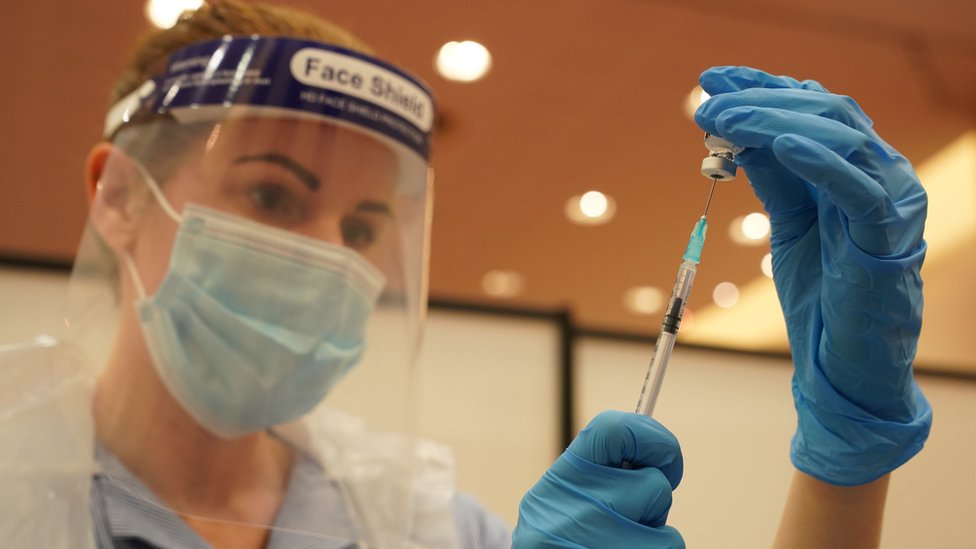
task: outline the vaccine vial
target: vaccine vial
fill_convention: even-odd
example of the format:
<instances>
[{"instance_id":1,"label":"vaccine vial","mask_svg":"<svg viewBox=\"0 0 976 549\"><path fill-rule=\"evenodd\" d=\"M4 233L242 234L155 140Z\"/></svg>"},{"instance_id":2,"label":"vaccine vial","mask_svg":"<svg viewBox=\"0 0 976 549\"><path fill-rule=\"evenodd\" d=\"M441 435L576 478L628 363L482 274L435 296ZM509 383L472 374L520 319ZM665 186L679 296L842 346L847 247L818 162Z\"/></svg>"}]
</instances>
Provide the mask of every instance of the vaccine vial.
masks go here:
<instances>
[{"instance_id":1,"label":"vaccine vial","mask_svg":"<svg viewBox=\"0 0 976 549\"><path fill-rule=\"evenodd\" d=\"M723 181L735 179L737 167L734 161L735 155L745 149L733 144L721 137L706 133L703 142L710 153L702 161L701 172L704 177L714 180Z\"/></svg>"}]
</instances>

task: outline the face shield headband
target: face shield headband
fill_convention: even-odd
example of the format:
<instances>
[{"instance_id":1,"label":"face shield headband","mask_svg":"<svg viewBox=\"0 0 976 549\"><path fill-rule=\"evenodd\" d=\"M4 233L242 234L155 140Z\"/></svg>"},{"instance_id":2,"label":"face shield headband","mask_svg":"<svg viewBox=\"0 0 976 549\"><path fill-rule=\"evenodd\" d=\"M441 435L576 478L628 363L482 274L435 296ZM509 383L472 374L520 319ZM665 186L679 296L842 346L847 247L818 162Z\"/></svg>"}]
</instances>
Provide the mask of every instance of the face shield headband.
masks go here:
<instances>
[{"instance_id":1,"label":"face shield headband","mask_svg":"<svg viewBox=\"0 0 976 549\"><path fill-rule=\"evenodd\" d=\"M256 36L240 37L226 36L221 39L187 46L173 54L165 71L149 80L112 107L106 117L104 135L109 140L122 126L168 113L181 124L221 118L229 107L252 107L254 115L280 116L284 114L323 119L382 136L404 147L425 163L428 159L435 109L430 90L416 78L376 58L339 47L305 40Z\"/></svg>"}]
</instances>

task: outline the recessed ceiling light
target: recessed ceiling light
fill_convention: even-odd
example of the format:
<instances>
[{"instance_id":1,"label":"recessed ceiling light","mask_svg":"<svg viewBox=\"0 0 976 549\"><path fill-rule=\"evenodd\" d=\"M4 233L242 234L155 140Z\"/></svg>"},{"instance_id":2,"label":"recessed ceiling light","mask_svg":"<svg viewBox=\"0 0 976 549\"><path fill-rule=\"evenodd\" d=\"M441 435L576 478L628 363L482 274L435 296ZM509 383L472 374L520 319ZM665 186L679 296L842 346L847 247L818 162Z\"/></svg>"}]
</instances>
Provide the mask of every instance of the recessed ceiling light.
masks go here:
<instances>
[{"instance_id":1,"label":"recessed ceiling light","mask_svg":"<svg viewBox=\"0 0 976 549\"><path fill-rule=\"evenodd\" d=\"M571 222L581 225L598 225L603 224L611 220L615 214L616 206L613 198L598 191L589 191L583 194L570 197L565 206L565 213Z\"/></svg>"},{"instance_id":2,"label":"recessed ceiling light","mask_svg":"<svg viewBox=\"0 0 976 549\"><path fill-rule=\"evenodd\" d=\"M203 5L203 0L148 0L145 10L146 16L153 25L159 28L164 29L174 26L181 14L185 11L191 11L199 8Z\"/></svg>"},{"instance_id":3,"label":"recessed ceiling light","mask_svg":"<svg viewBox=\"0 0 976 549\"><path fill-rule=\"evenodd\" d=\"M762 240L768 236L770 229L770 222L768 217L762 213L755 212L746 215L742 222L742 232L745 237L751 240Z\"/></svg>"},{"instance_id":4,"label":"recessed ceiling light","mask_svg":"<svg viewBox=\"0 0 976 549\"><path fill-rule=\"evenodd\" d=\"M493 270L486 273L482 279L482 287L485 293L492 297L501 298L508 298L516 296L520 294L524 288L524 277L520 274L514 271L506 270Z\"/></svg>"},{"instance_id":5,"label":"recessed ceiling light","mask_svg":"<svg viewBox=\"0 0 976 549\"><path fill-rule=\"evenodd\" d=\"M652 314L661 310L664 304L665 298L663 291L657 288L649 286L638 286L628 289L625 293L624 298L624 302L626 309L636 314L647 315Z\"/></svg>"},{"instance_id":6,"label":"recessed ceiling light","mask_svg":"<svg viewBox=\"0 0 976 549\"><path fill-rule=\"evenodd\" d=\"M764 275L769 278L773 278L772 262L772 258L771 253L767 253L761 260L761 270Z\"/></svg>"},{"instance_id":7,"label":"recessed ceiling light","mask_svg":"<svg viewBox=\"0 0 976 549\"><path fill-rule=\"evenodd\" d=\"M731 308L737 303L739 296L739 291L736 285L730 282L722 282L715 287L713 291L713 301L718 307L725 308Z\"/></svg>"},{"instance_id":8,"label":"recessed ceiling light","mask_svg":"<svg viewBox=\"0 0 976 549\"><path fill-rule=\"evenodd\" d=\"M440 49L435 60L435 68L440 75L449 80L461 82L471 82L481 79L490 69L492 62L491 54L482 44L468 40L458 42L454 41L444 44Z\"/></svg>"},{"instance_id":9,"label":"recessed ceiling light","mask_svg":"<svg viewBox=\"0 0 976 549\"><path fill-rule=\"evenodd\" d=\"M694 114L700 105L709 99L710 95L704 91L701 87L696 85L688 95L686 98L684 107L686 113L689 118L694 118Z\"/></svg>"},{"instance_id":10,"label":"recessed ceiling light","mask_svg":"<svg viewBox=\"0 0 976 549\"><path fill-rule=\"evenodd\" d=\"M606 195L598 191L589 191L580 196L579 204L581 213L587 217L592 218L598 218L603 216L607 213L609 203Z\"/></svg>"},{"instance_id":11,"label":"recessed ceiling light","mask_svg":"<svg viewBox=\"0 0 976 549\"><path fill-rule=\"evenodd\" d=\"M754 246L763 244L768 236L770 228L770 223L768 217L762 213L755 212L744 216L740 216L736 218L730 223L729 230L730 238L737 244L749 246Z\"/></svg>"}]
</instances>

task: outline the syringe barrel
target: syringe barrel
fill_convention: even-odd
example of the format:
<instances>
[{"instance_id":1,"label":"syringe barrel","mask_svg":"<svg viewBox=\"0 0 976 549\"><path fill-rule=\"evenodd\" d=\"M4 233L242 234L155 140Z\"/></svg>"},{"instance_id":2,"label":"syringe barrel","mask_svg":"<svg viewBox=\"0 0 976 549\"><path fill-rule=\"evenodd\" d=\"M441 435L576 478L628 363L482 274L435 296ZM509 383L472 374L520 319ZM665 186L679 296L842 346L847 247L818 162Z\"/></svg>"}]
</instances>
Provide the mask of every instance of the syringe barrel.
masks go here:
<instances>
[{"instance_id":1,"label":"syringe barrel","mask_svg":"<svg viewBox=\"0 0 976 549\"><path fill-rule=\"evenodd\" d=\"M680 265L673 290L658 338L655 344L655 349L647 371L637 407L636 412L650 416L652 415L662 383L680 324L691 289L696 272L696 266L692 261L686 260Z\"/></svg>"},{"instance_id":2,"label":"syringe barrel","mask_svg":"<svg viewBox=\"0 0 976 549\"><path fill-rule=\"evenodd\" d=\"M662 326L662 332L667 330L670 333L676 335L687 303L696 273L696 264L691 260L686 260L680 265L676 279Z\"/></svg>"},{"instance_id":3,"label":"syringe barrel","mask_svg":"<svg viewBox=\"0 0 976 549\"><path fill-rule=\"evenodd\" d=\"M654 353L647 371L644 384L637 407L636 412L651 417L654 409L675 339L675 335L662 330L655 344Z\"/></svg>"}]
</instances>

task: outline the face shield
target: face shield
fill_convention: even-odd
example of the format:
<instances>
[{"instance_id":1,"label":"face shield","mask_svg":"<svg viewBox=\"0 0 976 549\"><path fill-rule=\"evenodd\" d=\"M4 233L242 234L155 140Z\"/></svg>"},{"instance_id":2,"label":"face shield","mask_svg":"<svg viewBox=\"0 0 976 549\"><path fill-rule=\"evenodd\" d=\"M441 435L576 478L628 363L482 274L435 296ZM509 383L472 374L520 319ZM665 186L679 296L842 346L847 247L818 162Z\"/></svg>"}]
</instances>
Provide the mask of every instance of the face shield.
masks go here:
<instances>
[{"instance_id":1,"label":"face shield","mask_svg":"<svg viewBox=\"0 0 976 549\"><path fill-rule=\"evenodd\" d=\"M208 524L238 523L280 536L282 531L373 546L401 546L409 540L451 536L419 523L449 501L445 491L422 490L433 462L443 465L447 459L419 446L413 436L413 365L425 310L429 204L428 155L434 108L428 89L408 74L363 54L308 41L265 37L227 37L187 47L171 56L167 68L113 107L106 118L106 145L96 160L101 173L72 277L63 338L79 348L96 371L95 413L100 453L115 465L102 468L110 487L144 503ZM256 467L257 477L279 487L284 499L279 513L240 512L240 502L212 503L256 462L249 457L270 448L280 467ZM340 497L348 521L313 515L332 496ZM302 520L281 525L283 514L302 498L319 503L297 511Z\"/></svg>"}]
</instances>

